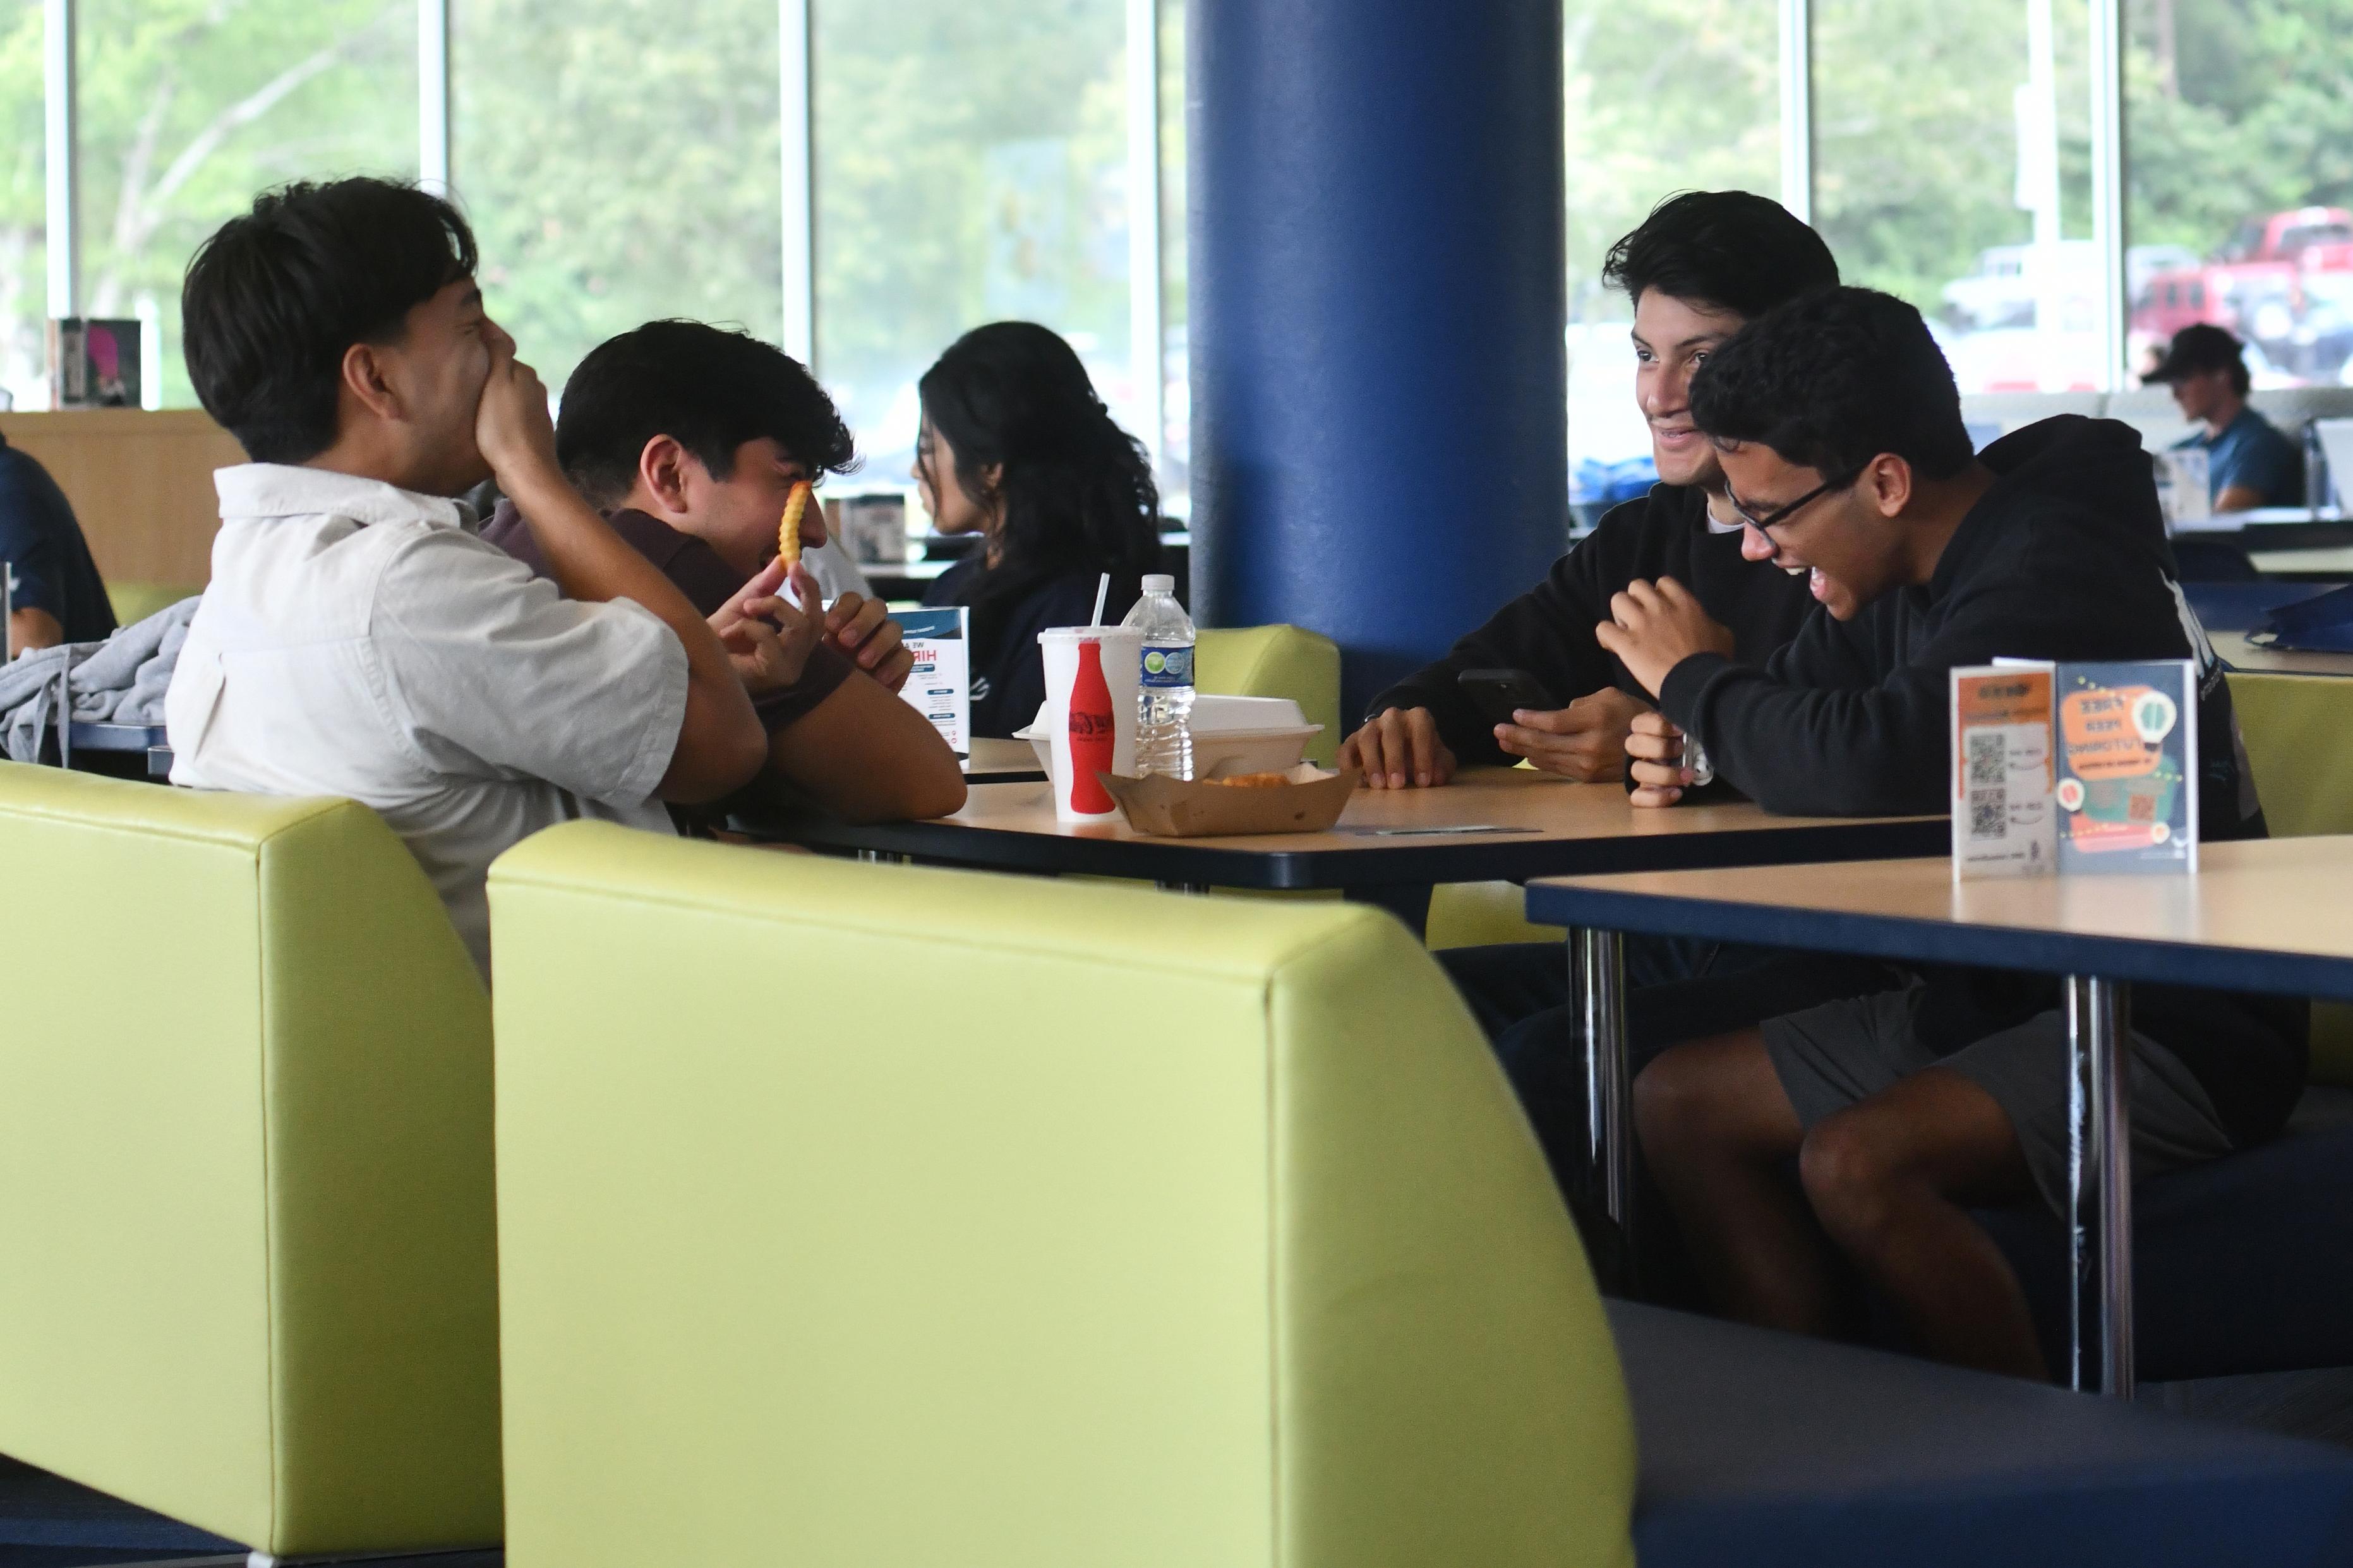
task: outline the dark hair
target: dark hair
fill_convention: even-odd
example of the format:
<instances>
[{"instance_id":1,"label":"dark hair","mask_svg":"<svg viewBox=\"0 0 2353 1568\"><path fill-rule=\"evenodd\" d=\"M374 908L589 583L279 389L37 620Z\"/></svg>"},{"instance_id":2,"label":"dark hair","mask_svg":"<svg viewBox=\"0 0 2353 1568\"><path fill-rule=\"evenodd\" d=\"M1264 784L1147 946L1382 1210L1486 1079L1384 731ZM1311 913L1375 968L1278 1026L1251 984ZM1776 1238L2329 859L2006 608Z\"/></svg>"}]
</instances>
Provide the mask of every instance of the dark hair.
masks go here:
<instances>
[{"instance_id":1,"label":"dark hair","mask_svg":"<svg viewBox=\"0 0 2353 1568\"><path fill-rule=\"evenodd\" d=\"M1720 345L1695 374L1690 394L1693 420L1699 429L1716 441L1761 442L1788 463L1813 468L1829 479L1858 470L1880 454L1898 455L1928 479L1949 478L1966 467L1973 457L1953 374L1915 308L1875 290L1846 287L1804 296L1756 319Z\"/></svg>"},{"instance_id":2,"label":"dark hair","mask_svg":"<svg viewBox=\"0 0 2353 1568\"><path fill-rule=\"evenodd\" d=\"M1651 289L1680 300L1716 307L1749 319L1808 292L1839 285L1837 263L1820 236L1773 200L1744 191L1683 192L1662 200L1638 226L1617 241L1603 265L1604 282L1623 289L1633 301Z\"/></svg>"},{"instance_id":3,"label":"dark hair","mask_svg":"<svg viewBox=\"0 0 2353 1568\"><path fill-rule=\"evenodd\" d=\"M1134 578L1158 565L1158 495L1145 449L1114 423L1072 349L1057 334L1033 322L1009 321L981 326L959 338L920 379L923 411L954 450L958 485L977 500L1003 508L997 564L985 573L975 600L1019 594L1046 578L1074 571L1110 572L1117 587L1132 595ZM996 464L1003 467L993 488L983 477ZM919 459L930 472L931 454L919 449Z\"/></svg>"},{"instance_id":4,"label":"dark hair","mask_svg":"<svg viewBox=\"0 0 2353 1568\"><path fill-rule=\"evenodd\" d=\"M675 438L717 480L731 477L738 447L754 439L770 437L815 476L849 470L856 462L853 440L831 399L804 367L772 344L741 331L689 321L653 321L599 344L577 365L564 388L556 433L557 460L591 505L613 507L629 493L647 442L660 434Z\"/></svg>"},{"instance_id":5,"label":"dark hair","mask_svg":"<svg viewBox=\"0 0 2353 1568\"><path fill-rule=\"evenodd\" d=\"M187 370L203 406L259 462L299 463L326 449L336 440L343 355L353 343L395 342L404 331L408 311L477 268L476 243L468 224L448 202L406 184L361 176L328 184L295 183L259 195L248 214L230 220L204 243L189 264L183 289L184 348Z\"/></svg>"}]
</instances>

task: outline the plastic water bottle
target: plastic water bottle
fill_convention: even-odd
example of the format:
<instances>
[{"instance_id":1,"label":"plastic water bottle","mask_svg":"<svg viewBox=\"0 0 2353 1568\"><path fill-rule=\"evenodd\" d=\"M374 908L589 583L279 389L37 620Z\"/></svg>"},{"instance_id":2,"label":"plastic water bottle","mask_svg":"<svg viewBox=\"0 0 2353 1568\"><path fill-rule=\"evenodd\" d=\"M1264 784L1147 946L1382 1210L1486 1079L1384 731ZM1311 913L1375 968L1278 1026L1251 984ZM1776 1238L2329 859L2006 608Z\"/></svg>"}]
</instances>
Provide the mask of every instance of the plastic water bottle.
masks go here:
<instances>
[{"instance_id":1,"label":"plastic water bottle","mask_svg":"<svg viewBox=\"0 0 2353 1568\"><path fill-rule=\"evenodd\" d=\"M1143 631L1139 673L1136 763L1139 775L1157 773L1185 781L1194 776L1189 718L1195 699L1194 663L1196 627L1175 596L1173 575L1150 574L1142 579L1144 595L1121 624Z\"/></svg>"}]
</instances>

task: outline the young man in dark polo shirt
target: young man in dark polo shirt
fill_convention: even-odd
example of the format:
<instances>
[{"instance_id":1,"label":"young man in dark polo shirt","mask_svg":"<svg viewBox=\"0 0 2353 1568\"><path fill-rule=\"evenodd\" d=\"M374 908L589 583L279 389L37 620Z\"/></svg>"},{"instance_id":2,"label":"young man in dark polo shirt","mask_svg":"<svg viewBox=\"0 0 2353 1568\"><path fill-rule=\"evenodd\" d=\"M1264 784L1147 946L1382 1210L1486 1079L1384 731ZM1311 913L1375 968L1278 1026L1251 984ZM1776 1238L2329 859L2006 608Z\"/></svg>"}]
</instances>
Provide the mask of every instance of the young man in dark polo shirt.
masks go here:
<instances>
[{"instance_id":1,"label":"young man in dark polo shirt","mask_svg":"<svg viewBox=\"0 0 2353 1568\"><path fill-rule=\"evenodd\" d=\"M43 466L0 437L0 569L8 573L10 594L4 657L65 643L100 641L116 629L116 621L100 576L68 500Z\"/></svg>"},{"instance_id":2,"label":"young man in dark polo shirt","mask_svg":"<svg viewBox=\"0 0 2353 1568\"><path fill-rule=\"evenodd\" d=\"M747 335L692 321L653 321L594 349L566 382L556 432L557 458L575 487L715 626L746 587L770 593L779 520L794 483L844 470L855 460L850 437L827 394L801 366L773 346ZM925 718L896 695L913 662L881 603L844 593L827 610L826 632L795 684L754 701L771 739L768 775L853 821L942 816L961 807L966 792L959 763ZM543 574L531 531L511 503L501 502L481 537ZM801 523L805 543L824 542L822 508L809 506Z\"/></svg>"}]
</instances>

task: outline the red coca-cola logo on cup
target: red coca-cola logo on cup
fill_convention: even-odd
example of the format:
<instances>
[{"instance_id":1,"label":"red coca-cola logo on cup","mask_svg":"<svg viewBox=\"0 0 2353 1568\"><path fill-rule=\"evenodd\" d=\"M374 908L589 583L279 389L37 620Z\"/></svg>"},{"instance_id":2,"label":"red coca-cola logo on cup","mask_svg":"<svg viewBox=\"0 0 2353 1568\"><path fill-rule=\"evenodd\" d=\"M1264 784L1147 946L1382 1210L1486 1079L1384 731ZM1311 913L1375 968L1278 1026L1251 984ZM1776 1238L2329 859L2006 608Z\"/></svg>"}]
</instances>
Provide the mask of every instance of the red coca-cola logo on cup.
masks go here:
<instances>
[{"instance_id":1,"label":"red coca-cola logo on cup","mask_svg":"<svg viewBox=\"0 0 2353 1568\"><path fill-rule=\"evenodd\" d=\"M1083 640L1077 645L1077 668L1069 702L1067 720L1071 770L1069 806L1073 812L1094 815L1113 811L1115 804L1096 777L1113 771L1114 763L1115 723L1109 687L1103 669L1100 641Z\"/></svg>"}]
</instances>

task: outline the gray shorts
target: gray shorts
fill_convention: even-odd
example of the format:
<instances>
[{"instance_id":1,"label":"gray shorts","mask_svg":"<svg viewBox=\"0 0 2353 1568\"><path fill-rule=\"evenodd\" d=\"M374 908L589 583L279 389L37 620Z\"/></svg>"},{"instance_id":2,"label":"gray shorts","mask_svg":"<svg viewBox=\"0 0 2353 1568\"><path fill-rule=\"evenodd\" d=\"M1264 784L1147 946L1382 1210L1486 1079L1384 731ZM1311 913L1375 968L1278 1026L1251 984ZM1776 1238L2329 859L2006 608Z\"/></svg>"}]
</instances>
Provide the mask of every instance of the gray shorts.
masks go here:
<instances>
[{"instance_id":1,"label":"gray shorts","mask_svg":"<svg viewBox=\"0 0 2353 1568\"><path fill-rule=\"evenodd\" d=\"M1922 1044L1915 1019L1924 989L1917 984L1766 1020L1759 1027L1770 1059L1802 1126L1810 1129L1831 1115L1931 1065L1954 1071L1992 1096L2012 1123L2036 1184L2055 1213L2067 1216L2070 1058L2063 1014L2049 1011L1941 1058ZM2135 1180L2221 1157L2233 1146L2202 1088L2175 1054L2135 1031L2130 1037L2131 1170Z\"/></svg>"}]
</instances>

